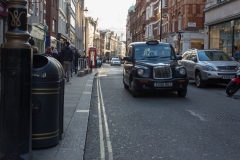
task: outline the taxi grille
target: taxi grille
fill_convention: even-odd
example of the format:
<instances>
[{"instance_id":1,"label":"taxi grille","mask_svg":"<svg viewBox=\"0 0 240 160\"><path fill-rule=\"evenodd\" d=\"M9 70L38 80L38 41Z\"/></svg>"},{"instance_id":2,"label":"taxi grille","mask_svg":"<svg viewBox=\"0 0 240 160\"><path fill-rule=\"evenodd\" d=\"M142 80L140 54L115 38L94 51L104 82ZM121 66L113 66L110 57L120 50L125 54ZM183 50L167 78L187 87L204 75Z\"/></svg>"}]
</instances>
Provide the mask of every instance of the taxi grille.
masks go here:
<instances>
[{"instance_id":1,"label":"taxi grille","mask_svg":"<svg viewBox=\"0 0 240 160\"><path fill-rule=\"evenodd\" d=\"M168 66L157 66L159 67L154 67L153 70L153 78L157 79L161 79L172 78L172 72L170 67Z\"/></svg>"}]
</instances>

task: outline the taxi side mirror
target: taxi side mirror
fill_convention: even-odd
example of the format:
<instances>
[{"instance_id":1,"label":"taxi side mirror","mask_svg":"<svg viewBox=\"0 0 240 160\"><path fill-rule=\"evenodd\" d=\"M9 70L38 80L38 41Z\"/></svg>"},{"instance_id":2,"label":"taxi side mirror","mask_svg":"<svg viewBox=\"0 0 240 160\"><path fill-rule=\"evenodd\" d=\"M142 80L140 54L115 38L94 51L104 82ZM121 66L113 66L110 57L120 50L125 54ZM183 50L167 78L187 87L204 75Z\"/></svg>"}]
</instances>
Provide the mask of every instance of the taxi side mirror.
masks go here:
<instances>
[{"instance_id":1,"label":"taxi side mirror","mask_svg":"<svg viewBox=\"0 0 240 160\"><path fill-rule=\"evenodd\" d=\"M178 60L182 60L182 56L180 55L176 55L176 59Z\"/></svg>"}]
</instances>

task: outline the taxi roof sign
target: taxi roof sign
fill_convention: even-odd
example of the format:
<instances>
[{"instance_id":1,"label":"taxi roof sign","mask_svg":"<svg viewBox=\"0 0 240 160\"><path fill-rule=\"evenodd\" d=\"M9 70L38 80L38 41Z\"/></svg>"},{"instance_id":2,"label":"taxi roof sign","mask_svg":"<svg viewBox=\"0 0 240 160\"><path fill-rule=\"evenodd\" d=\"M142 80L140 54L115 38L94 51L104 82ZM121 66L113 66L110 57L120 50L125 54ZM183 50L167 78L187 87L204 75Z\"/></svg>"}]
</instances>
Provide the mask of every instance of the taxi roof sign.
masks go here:
<instances>
[{"instance_id":1,"label":"taxi roof sign","mask_svg":"<svg viewBox=\"0 0 240 160\"><path fill-rule=\"evenodd\" d=\"M151 45L155 45L159 44L158 40L148 40L146 43L146 44Z\"/></svg>"}]
</instances>

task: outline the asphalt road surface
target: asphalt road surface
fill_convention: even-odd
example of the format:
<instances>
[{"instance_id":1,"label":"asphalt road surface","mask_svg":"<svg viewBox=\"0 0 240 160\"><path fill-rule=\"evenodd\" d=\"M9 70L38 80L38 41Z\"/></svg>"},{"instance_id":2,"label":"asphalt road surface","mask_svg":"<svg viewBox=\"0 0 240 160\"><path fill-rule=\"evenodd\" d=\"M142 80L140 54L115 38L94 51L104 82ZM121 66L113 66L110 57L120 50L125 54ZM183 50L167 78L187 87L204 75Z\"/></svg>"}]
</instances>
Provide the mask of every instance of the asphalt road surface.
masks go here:
<instances>
[{"instance_id":1,"label":"asphalt road surface","mask_svg":"<svg viewBox=\"0 0 240 160\"><path fill-rule=\"evenodd\" d=\"M122 67L104 64L95 78L91 102L91 106L84 159L89 160L109 159L120 160L148 160L152 159L169 160L240 160L240 110L239 99L240 91L233 97L228 97L225 92L226 85L212 85L202 89L197 88L192 80L189 84L187 96L183 98L178 97L174 92L155 94L145 94L137 98L133 98L129 90L124 89L122 81Z\"/></svg>"}]
</instances>

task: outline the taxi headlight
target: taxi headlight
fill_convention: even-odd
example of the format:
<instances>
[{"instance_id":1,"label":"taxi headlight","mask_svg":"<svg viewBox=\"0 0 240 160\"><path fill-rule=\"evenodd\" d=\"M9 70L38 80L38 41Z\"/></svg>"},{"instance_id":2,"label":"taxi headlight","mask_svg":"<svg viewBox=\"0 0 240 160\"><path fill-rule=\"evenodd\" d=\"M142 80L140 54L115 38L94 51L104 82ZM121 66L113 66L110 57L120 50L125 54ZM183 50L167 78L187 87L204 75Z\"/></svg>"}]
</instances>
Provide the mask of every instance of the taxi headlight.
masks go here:
<instances>
[{"instance_id":1,"label":"taxi headlight","mask_svg":"<svg viewBox=\"0 0 240 160\"><path fill-rule=\"evenodd\" d=\"M143 75L144 73L144 69L141 68L137 70L137 72L139 75Z\"/></svg>"},{"instance_id":2,"label":"taxi headlight","mask_svg":"<svg viewBox=\"0 0 240 160\"><path fill-rule=\"evenodd\" d=\"M179 70L180 74L185 75L186 73L186 69L184 68L179 68Z\"/></svg>"}]
</instances>

